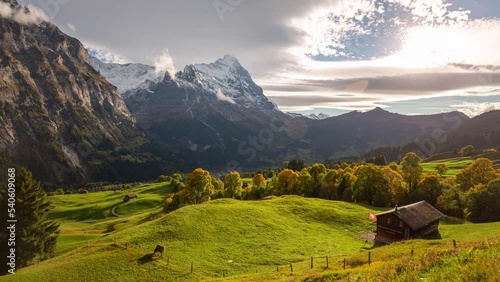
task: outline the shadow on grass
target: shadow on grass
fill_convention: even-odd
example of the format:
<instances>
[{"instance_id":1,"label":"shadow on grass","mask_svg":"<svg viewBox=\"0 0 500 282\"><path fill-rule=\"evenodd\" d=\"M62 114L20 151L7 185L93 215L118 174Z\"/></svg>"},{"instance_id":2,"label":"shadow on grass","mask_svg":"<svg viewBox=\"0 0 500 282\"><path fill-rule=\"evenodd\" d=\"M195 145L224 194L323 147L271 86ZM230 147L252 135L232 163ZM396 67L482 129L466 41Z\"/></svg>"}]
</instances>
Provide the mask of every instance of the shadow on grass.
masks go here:
<instances>
[{"instance_id":1,"label":"shadow on grass","mask_svg":"<svg viewBox=\"0 0 500 282\"><path fill-rule=\"evenodd\" d=\"M138 263L140 264L144 264L149 263L153 261L153 254L147 254L137 260Z\"/></svg>"}]
</instances>

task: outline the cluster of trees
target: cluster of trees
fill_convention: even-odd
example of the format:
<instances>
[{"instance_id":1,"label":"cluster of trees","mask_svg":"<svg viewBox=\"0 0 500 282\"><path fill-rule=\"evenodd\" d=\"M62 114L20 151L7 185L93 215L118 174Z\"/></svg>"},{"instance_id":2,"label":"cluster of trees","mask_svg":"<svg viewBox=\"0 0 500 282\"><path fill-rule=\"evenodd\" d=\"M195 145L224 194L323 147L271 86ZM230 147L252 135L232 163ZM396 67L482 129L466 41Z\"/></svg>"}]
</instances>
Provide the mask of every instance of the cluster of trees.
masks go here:
<instances>
[{"instance_id":1,"label":"cluster of trees","mask_svg":"<svg viewBox=\"0 0 500 282\"><path fill-rule=\"evenodd\" d=\"M208 171L198 168L188 175L183 182L179 174L173 182L176 193L169 195L165 204L165 211L172 211L184 205L201 203L215 198L260 199L267 196L295 195L318 198L356 202L382 207L407 204L425 200L449 215L463 217L478 222L500 220L500 173L493 168L493 163L490 159L479 158L467 168L461 171L456 177L443 178L448 169L445 163L436 166L436 173L424 173L419 156L410 152L402 160L400 164L393 162L386 166L373 164L345 163L329 168L322 164L307 166L301 161L286 162L283 169L268 179L261 173L253 174L252 183L244 189L239 172L231 172L221 178L213 178Z\"/></svg>"}]
</instances>

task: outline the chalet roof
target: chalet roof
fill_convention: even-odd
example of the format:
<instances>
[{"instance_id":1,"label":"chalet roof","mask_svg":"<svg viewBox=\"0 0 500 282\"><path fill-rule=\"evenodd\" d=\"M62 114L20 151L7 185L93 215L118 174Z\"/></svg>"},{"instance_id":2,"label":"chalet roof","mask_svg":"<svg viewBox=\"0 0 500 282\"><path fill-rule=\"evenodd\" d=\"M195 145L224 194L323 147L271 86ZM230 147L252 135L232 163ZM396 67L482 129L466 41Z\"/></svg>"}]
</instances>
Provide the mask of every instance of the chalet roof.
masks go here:
<instances>
[{"instance_id":1,"label":"chalet roof","mask_svg":"<svg viewBox=\"0 0 500 282\"><path fill-rule=\"evenodd\" d=\"M375 216L378 216L388 214L393 214L400 219L410 226L413 230L417 230L427 225L432 222L440 219L445 216L441 212L425 201L421 201L416 203L408 205L395 208L385 212L380 213Z\"/></svg>"}]
</instances>

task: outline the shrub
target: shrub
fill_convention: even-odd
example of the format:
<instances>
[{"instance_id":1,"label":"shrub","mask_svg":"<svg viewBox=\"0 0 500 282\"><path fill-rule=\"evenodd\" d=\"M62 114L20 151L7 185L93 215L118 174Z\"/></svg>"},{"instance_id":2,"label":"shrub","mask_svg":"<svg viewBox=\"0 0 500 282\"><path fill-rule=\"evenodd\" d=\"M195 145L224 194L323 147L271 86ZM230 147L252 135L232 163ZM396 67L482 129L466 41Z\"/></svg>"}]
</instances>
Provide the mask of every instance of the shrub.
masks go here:
<instances>
[{"instance_id":1,"label":"shrub","mask_svg":"<svg viewBox=\"0 0 500 282\"><path fill-rule=\"evenodd\" d=\"M164 175L160 175L156 180L155 182L158 183L169 182L173 179L169 176Z\"/></svg>"},{"instance_id":2,"label":"shrub","mask_svg":"<svg viewBox=\"0 0 500 282\"><path fill-rule=\"evenodd\" d=\"M55 190L54 194L57 195L63 195L64 194L64 190L61 188L59 188Z\"/></svg>"},{"instance_id":3,"label":"shrub","mask_svg":"<svg viewBox=\"0 0 500 282\"><path fill-rule=\"evenodd\" d=\"M79 194L87 194L89 191L83 188L80 188L78 191Z\"/></svg>"}]
</instances>

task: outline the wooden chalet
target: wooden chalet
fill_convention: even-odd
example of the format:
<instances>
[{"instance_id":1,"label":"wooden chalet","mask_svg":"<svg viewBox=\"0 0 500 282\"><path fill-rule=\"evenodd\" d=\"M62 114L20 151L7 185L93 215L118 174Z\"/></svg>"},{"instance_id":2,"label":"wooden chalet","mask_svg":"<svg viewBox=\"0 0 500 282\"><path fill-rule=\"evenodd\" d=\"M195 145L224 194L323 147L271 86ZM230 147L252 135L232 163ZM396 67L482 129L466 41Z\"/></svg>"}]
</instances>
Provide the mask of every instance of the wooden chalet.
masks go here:
<instances>
[{"instance_id":1,"label":"wooden chalet","mask_svg":"<svg viewBox=\"0 0 500 282\"><path fill-rule=\"evenodd\" d=\"M129 201L137 198L137 195L135 194L129 194L125 196L124 197L123 201L125 202L129 202Z\"/></svg>"},{"instance_id":2,"label":"wooden chalet","mask_svg":"<svg viewBox=\"0 0 500 282\"><path fill-rule=\"evenodd\" d=\"M382 213L376 214L377 223L377 227L375 239L375 243L387 244L394 243L392 242L417 238L421 238L426 235L434 231L438 230L439 220L446 216L425 201L421 201L416 203L404 206L398 207L397 206L393 209Z\"/></svg>"}]
</instances>

